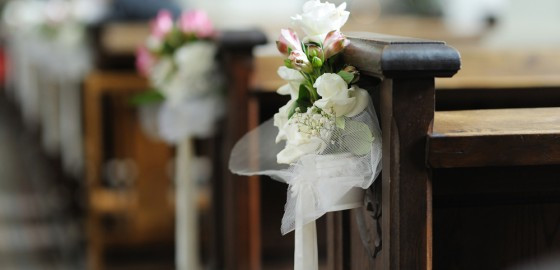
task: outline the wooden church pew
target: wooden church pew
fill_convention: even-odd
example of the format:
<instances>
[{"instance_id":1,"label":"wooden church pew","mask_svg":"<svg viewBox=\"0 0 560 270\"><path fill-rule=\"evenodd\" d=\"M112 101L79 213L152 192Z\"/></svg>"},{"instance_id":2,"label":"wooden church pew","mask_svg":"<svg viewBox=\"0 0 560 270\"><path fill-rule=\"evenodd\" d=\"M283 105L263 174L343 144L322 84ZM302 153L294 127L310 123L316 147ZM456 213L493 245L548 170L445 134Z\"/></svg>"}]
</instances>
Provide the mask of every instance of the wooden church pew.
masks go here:
<instances>
[{"instance_id":1,"label":"wooden church pew","mask_svg":"<svg viewBox=\"0 0 560 270\"><path fill-rule=\"evenodd\" d=\"M152 255L151 258L164 257L172 264L173 260L174 226L174 204L172 176L172 168L174 151L172 147L148 137L142 129L139 121L137 109L129 103L135 94L148 89L149 85L146 79L136 74L134 67L134 54L136 46L143 41L142 29L148 29L147 25L111 25L90 29L90 33L94 46L96 69L87 76L83 93L85 154L86 158L85 191L87 195L86 203L88 211L87 227L88 237L88 266L92 269L104 269L109 255L124 250L143 252L148 248L163 254ZM125 175L117 179L109 179L107 172L111 166ZM115 27L122 33L123 29L131 29L125 40L113 34ZM114 45L116 36L120 41L120 46Z\"/></svg>"},{"instance_id":2,"label":"wooden church pew","mask_svg":"<svg viewBox=\"0 0 560 270\"><path fill-rule=\"evenodd\" d=\"M364 246L352 236L357 230L348 219L348 213L337 213L341 230L336 235L339 260L333 269L363 269L364 265L376 265L380 269L500 269L558 250L560 243L555 235L546 233L553 220L558 217L558 184L552 179L557 175L560 156L558 149L560 130L559 107L554 101L542 102L558 94L553 83L548 92L538 91L544 96L503 102L495 105L501 108L511 105L515 109L486 109L491 105L480 102L475 104L448 99L439 106L437 96L444 91L434 91L434 76L450 76L459 68L459 57L443 45L424 44L395 37L388 40L395 43L383 44L387 39L382 37L379 41L351 38L353 46L345 53L348 61L382 79L380 90L382 125L384 140L384 165L382 185L380 221L373 222L372 228L379 226L380 230L371 230L370 250L380 249L379 253L357 255ZM532 84L516 85L520 78L507 86L488 85L486 89L500 89L505 93L532 89ZM434 111L434 105L453 110L453 102L464 110L446 111ZM485 93L483 83L478 91L469 92L466 85L462 94ZM486 102L500 96L486 95ZM537 105L546 108L522 108Z\"/></svg>"},{"instance_id":3,"label":"wooden church pew","mask_svg":"<svg viewBox=\"0 0 560 270\"><path fill-rule=\"evenodd\" d=\"M218 255L220 259L216 269L261 269L260 192L260 183L253 177L243 177L231 174L228 167L230 152L236 142L247 132L258 125L258 120L256 116L259 104L250 98L250 83L254 69L254 59L253 50L255 46L266 43L266 37L261 31L254 31L235 31L225 32L219 37L221 60L226 77L227 85L227 115L222 133L221 151L216 159L221 177L216 177L216 182L213 189L214 199L217 206L214 210L218 226L216 232L221 243L218 247Z\"/></svg>"},{"instance_id":4,"label":"wooden church pew","mask_svg":"<svg viewBox=\"0 0 560 270\"><path fill-rule=\"evenodd\" d=\"M434 268L439 269L501 269L538 260L545 256L559 253L560 242L553 228L557 227L560 194L555 176L560 172L558 157L559 108L560 82L557 75L560 71L558 63L559 51L552 49L529 49L479 50L476 54L480 61L472 61L474 52L469 50L462 51L464 69L457 75L457 81L447 79L435 84L442 89L436 92L436 111L433 134L429 135L428 144L429 148L428 161L433 173L434 204ZM458 242L458 235L462 235L462 240Z\"/></svg>"},{"instance_id":5,"label":"wooden church pew","mask_svg":"<svg viewBox=\"0 0 560 270\"><path fill-rule=\"evenodd\" d=\"M558 108L559 82L557 76L556 51L518 51L508 52L477 49L468 50L463 58L468 65L464 76L458 75L458 79L434 79L438 76L452 76L459 68L459 55L443 43L394 37L378 36L371 40L361 37L352 37L352 46L346 53L347 60L365 71L364 84L369 85L381 116L384 135L385 171L383 181L377 181L369 211L365 213L370 219L362 226L354 218L364 210L356 210L328 215L329 238L328 261L329 269L363 269L375 266L379 269L449 269L451 263L459 263L459 269L469 261L471 269L497 269L491 267L505 267L521 260L512 260L512 252L530 258L554 247L555 240L550 238L548 247L537 239L528 252L520 250L519 244L514 248L497 253L505 263L500 264L483 257L477 260L473 253L443 253L449 245L445 232L455 233L452 239L460 245L461 238L475 251L477 247L462 234L468 232L468 228L445 226L446 222L456 221L457 216L464 219L470 212L466 210L454 216L449 211L457 211L457 205L479 205L487 215L496 203L520 204L548 220L554 220L555 206L544 203L556 200L558 187L554 187L553 180L558 164ZM281 84L273 72L281 62L279 57L257 58L254 88L274 90ZM505 208L509 216L497 215L507 221L528 222L528 218L514 216L521 210L509 205ZM519 226L518 234L525 235L536 226L551 226L550 222ZM370 235L366 250L357 226L368 228ZM528 184L523 182L528 177L536 178L535 185L524 191ZM490 237L489 232L481 233L479 225L470 222L480 235ZM482 185L469 184L469 180L477 177L483 180L471 181ZM434 214L437 222L436 231L432 231ZM445 166L462 167L458 169L437 169ZM480 110L493 108L515 108L507 110ZM461 187L469 189L470 193L461 194ZM514 180L512 186L505 186L510 179ZM487 180L493 180L493 184L483 184ZM522 204L528 201L538 206ZM433 254L434 240L437 254ZM476 199L469 201L469 195Z\"/></svg>"},{"instance_id":6,"label":"wooden church pew","mask_svg":"<svg viewBox=\"0 0 560 270\"><path fill-rule=\"evenodd\" d=\"M148 86L146 80L131 72L97 72L89 75L86 81L84 92L86 175L86 187L88 211L88 249L90 264L93 269L103 269L104 253L108 248L125 247L131 248L152 245L166 247L172 253L174 231L174 207L172 193L172 180L169 170L173 154L172 148L161 142L156 142L144 135L137 118L137 111L128 103L131 97ZM111 163L116 164L127 174L121 179L109 179L106 174Z\"/></svg>"},{"instance_id":7,"label":"wooden church pew","mask_svg":"<svg viewBox=\"0 0 560 270\"><path fill-rule=\"evenodd\" d=\"M174 201L166 195L170 193L168 175L165 171L172 153L170 147L147 140L140 130L134 110L126 104L127 97L136 92L146 89L148 82L131 71L134 49L146 37L145 26L134 24L91 29L96 45L97 64L100 70L92 74L88 79L84 101L86 105L86 150L88 154L88 182L91 196L89 201L94 209L90 222L91 234L95 239L97 234L100 238L92 243L92 263L97 264L101 262L100 253L105 238L98 224L101 215L105 213L121 216L125 213L135 213L140 214L144 211L139 206L139 196L149 190L156 190L158 202L154 202L153 209L159 209L162 216L159 222L162 226L172 215L170 206L163 205L164 201ZM234 140L226 134L242 135L247 130L243 128L247 123L245 117L233 117L242 113L241 107L230 104L227 120L223 122L215 137L197 142L197 148L211 157L214 169L210 181L212 190L198 202L202 206L202 239L204 262L213 269L248 269L249 262L256 259L255 253L258 241L254 240L248 244L246 235L254 234L253 228L244 227L249 221L243 219L243 213L259 204L248 204L245 195L247 186L241 181L233 181L225 176L222 165L227 163L224 157L229 157L228 145L232 148ZM217 39L220 49L220 62L224 72L229 76L227 87L229 97L248 88L243 82L248 80L251 73L252 48L267 41L261 31L223 31ZM139 173L135 183L136 187L123 192L118 192L99 187L102 176L102 163L107 157L107 145L114 154L142 159L137 160L137 167L150 166L150 175L146 175L144 180ZM121 240L108 242L112 245L133 245L149 239L135 239L132 234L120 236ZM159 233L145 231L151 238L163 240L168 238L165 230ZM129 39L136 41L114 41L115 37L122 36L123 31L133 33ZM111 126L103 128L106 117L115 118ZM109 145L104 144L112 135L114 142ZM106 109L115 113L101 117ZM156 175L164 178L157 181L149 178ZM145 183L138 187L139 182ZM131 142L131 136L136 138ZM240 212L241 216L234 213Z\"/></svg>"}]
</instances>

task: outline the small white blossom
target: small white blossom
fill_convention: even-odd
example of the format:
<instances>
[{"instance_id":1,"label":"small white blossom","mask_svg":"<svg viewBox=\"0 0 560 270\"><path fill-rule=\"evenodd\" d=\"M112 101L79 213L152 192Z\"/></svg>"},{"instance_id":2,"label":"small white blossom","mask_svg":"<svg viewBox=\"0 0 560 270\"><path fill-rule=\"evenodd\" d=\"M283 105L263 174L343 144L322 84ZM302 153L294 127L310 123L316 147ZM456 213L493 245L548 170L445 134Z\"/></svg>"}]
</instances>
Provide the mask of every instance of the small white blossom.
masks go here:
<instances>
[{"instance_id":1,"label":"small white blossom","mask_svg":"<svg viewBox=\"0 0 560 270\"><path fill-rule=\"evenodd\" d=\"M285 125L283 131L287 141L286 146L282 151L278 153L277 158L278 163L290 164L296 161L302 156L308 154L318 154L325 150L332 135L335 125L335 118L331 111L325 110L321 110L316 107L310 107L306 112L302 113L297 110Z\"/></svg>"}]
</instances>

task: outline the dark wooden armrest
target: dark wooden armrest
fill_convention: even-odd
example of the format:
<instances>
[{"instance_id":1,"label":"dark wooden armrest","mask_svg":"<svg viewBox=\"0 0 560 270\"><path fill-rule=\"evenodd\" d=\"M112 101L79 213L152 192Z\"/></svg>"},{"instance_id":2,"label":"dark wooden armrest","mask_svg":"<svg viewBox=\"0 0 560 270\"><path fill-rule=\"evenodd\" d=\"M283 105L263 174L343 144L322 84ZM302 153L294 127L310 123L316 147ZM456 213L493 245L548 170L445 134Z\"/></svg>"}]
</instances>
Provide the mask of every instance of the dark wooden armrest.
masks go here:
<instances>
[{"instance_id":1,"label":"dark wooden armrest","mask_svg":"<svg viewBox=\"0 0 560 270\"><path fill-rule=\"evenodd\" d=\"M346 62L355 66L365 74L380 77L391 78L402 77L407 78L430 77L452 77L460 68L461 64L460 55L454 48L447 46L445 42L402 37L370 33L366 32L353 32L346 35L351 42L349 46L345 51L344 58Z\"/></svg>"}]
</instances>

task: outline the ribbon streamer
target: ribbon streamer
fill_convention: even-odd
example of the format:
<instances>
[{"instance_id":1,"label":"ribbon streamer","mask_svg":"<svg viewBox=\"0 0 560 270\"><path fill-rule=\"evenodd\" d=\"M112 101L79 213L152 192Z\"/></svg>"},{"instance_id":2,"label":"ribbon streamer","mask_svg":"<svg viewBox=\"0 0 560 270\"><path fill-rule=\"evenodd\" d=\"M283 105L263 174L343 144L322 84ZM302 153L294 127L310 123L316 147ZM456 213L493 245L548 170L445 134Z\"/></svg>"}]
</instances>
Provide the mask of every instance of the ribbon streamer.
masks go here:
<instances>
[{"instance_id":1,"label":"ribbon streamer","mask_svg":"<svg viewBox=\"0 0 560 270\"><path fill-rule=\"evenodd\" d=\"M186 137L178 144L176 164L176 258L177 270L196 270L200 269L198 246L198 236L197 209L196 205L197 199L197 187L195 182L192 178L191 167L193 160L193 142L190 137Z\"/></svg>"}]
</instances>

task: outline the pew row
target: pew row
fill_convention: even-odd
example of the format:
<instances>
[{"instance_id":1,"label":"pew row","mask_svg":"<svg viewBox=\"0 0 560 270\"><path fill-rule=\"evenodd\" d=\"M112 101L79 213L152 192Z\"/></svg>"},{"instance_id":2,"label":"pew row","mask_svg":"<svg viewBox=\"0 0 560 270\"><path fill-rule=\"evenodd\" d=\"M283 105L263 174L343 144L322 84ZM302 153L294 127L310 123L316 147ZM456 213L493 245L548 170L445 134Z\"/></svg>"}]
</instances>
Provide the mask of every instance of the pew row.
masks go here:
<instances>
[{"instance_id":1,"label":"pew row","mask_svg":"<svg viewBox=\"0 0 560 270\"><path fill-rule=\"evenodd\" d=\"M376 266L380 269L502 269L559 249L560 244L557 238L543 231L539 226L550 226L549 220L557 218L558 201L550 199L557 197L559 184L549 180L557 172L560 161L559 142L560 129L559 108L543 105L547 108L524 108L521 100L510 109L478 109L447 111L435 111L436 104L435 77L450 77L460 68L460 59L457 52L443 44L396 37L374 36L367 34L350 35L352 44L345 54L346 60L366 73L380 80L380 105L384 144L384 169L381 184L375 187L381 190L381 199L372 198L381 205L367 216L380 218L372 226L377 226L369 240L347 245L357 238L351 236L357 229L342 213L334 239L341 239L334 248L341 250L340 260L334 269L363 269L364 265ZM531 223L531 216L524 212L531 208L546 221L544 225L540 222ZM362 242L372 243L367 252L357 256ZM533 241L530 235L549 238L544 242ZM505 214L497 215L496 206L506 210ZM473 207L462 210L459 205ZM506 102L496 106L507 107ZM485 201L476 200L484 195ZM516 88L532 88L525 85ZM509 224L502 220L515 221ZM504 185L504 181L509 181L510 185Z\"/></svg>"},{"instance_id":2,"label":"pew row","mask_svg":"<svg viewBox=\"0 0 560 270\"><path fill-rule=\"evenodd\" d=\"M467 49L467 74L457 80L436 78L453 76L462 64L457 51L441 42L363 33L348 34L352 44L345 53L346 61L363 71L362 86L370 90L382 123L384 140L384 174L369 192L363 209L328 215L328 269L502 269L556 250L560 244L556 236L549 233L555 226L558 211L559 186L553 179L559 172L559 104L556 99L560 83L553 75L560 70L547 56L557 55L556 51L538 52L524 51L510 52L482 49ZM253 96L260 96L256 105L264 108L265 100L281 98L270 93L283 83L272 75L281 62L279 57L258 57L252 87ZM531 234L536 231L537 239L531 240ZM543 221L533 221L537 216Z\"/></svg>"}]
</instances>

